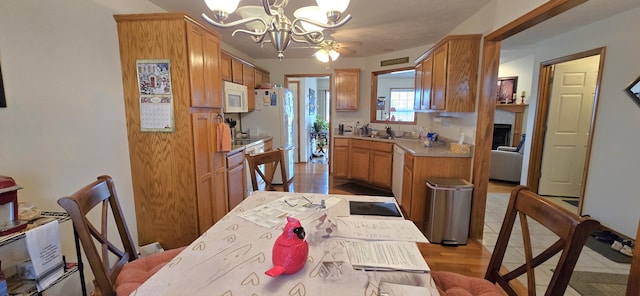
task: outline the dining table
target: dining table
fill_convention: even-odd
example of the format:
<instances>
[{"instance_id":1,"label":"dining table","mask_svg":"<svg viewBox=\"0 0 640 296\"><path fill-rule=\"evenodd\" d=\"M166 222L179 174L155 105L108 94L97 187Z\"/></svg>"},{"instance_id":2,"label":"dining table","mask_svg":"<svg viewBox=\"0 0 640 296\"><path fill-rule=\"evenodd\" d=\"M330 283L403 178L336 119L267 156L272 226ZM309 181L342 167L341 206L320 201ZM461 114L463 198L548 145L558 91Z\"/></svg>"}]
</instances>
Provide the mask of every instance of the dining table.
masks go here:
<instances>
[{"instance_id":1,"label":"dining table","mask_svg":"<svg viewBox=\"0 0 640 296\"><path fill-rule=\"evenodd\" d=\"M427 287L432 295L439 295L429 272L401 271L389 271L354 269L342 243L344 238L335 235L334 215L349 215L348 201L394 203L398 209L395 197L261 191L255 191L234 208L134 291L130 296L187 295L225 296L250 295L367 295L391 295L379 292L379 285L383 282L419 287ZM303 268L294 273L272 277L264 273L272 267L272 249L275 241L282 232L287 216L292 216L299 220L304 228L309 249L308 257ZM361 215L367 219L404 219L404 217ZM287 211L281 214L277 211Z\"/></svg>"}]
</instances>

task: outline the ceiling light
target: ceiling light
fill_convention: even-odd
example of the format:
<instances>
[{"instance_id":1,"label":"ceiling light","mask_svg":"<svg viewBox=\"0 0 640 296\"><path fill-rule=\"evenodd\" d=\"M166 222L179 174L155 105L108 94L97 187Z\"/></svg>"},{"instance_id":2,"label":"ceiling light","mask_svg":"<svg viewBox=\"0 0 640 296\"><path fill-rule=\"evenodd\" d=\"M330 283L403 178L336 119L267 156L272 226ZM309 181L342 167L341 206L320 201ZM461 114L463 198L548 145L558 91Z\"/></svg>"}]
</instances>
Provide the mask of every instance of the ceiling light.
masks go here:
<instances>
[{"instance_id":1,"label":"ceiling light","mask_svg":"<svg viewBox=\"0 0 640 296\"><path fill-rule=\"evenodd\" d=\"M206 4L213 12L213 18L208 17L204 12L202 18L213 26L221 28L229 28L240 25L246 25L249 30L243 29L237 29L233 32L232 36L239 32L251 35L251 39L258 44L271 43L278 52L277 56L281 61L284 57L284 52L291 41L298 43L305 43L309 45L318 45L324 41L322 30L339 28L351 20L351 15L346 16L340 20L342 14L349 4L349 0L316 0L319 7L314 6L300 8L294 13L295 19L291 22L283 12L289 0L262 0L262 6L246 6L237 8L239 0L204 0ZM228 23L224 23L231 13L237 10L242 19Z\"/></svg>"},{"instance_id":2,"label":"ceiling light","mask_svg":"<svg viewBox=\"0 0 640 296\"><path fill-rule=\"evenodd\" d=\"M340 55L341 54L333 49L332 48L329 52L329 55L332 61L338 60L337 59Z\"/></svg>"},{"instance_id":3,"label":"ceiling light","mask_svg":"<svg viewBox=\"0 0 640 296\"><path fill-rule=\"evenodd\" d=\"M320 49L315 53L315 57L320 61L324 63L330 62L329 61L330 57L328 51L324 49Z\"/></svg>"}]
</instances>

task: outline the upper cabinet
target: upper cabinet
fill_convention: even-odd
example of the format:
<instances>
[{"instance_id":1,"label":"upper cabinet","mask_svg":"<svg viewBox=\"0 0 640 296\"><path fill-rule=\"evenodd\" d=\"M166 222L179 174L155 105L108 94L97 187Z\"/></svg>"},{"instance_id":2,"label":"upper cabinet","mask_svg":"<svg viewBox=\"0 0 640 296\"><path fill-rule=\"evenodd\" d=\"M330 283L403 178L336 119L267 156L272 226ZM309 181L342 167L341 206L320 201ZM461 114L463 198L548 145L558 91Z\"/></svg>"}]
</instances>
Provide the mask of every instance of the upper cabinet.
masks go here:
<instances>
[{"instance_id":1,"label":"upper cabinet","mask_svg":"<svg viewBox=\"0 0 640 296\"><path fill-rule=\"evenodd\" d=\"M220 46L218 37L211 34L195 23L189 22L185 22L187 30L187 42L189 58L190 76L190 82L192 90L192 107L205 107L222 108L222 81L220 73Z\"/></svg>"},{"instance_id":2,"label":"upper cabinet","mask_svg":"<svg viewBox=\"0 0 640 296\"><path fill-rule=\"evenodd\" d=\"M255 70L253 67L246 64L242 64L243 74L243 84L247 87L248 91L247 95L248 111L255 111L255 95L254 91L255 87Z\"/></svg>"},{"instance_id":3,"label":"upper cabinet","mask_svg":"<svg viewBox=\"0 0 640 296\"><path fill-rule=\"evenodd\" d=\"M225 53L221 53L221 74L222 80L227 81L232 81L232 74L231 67L232 67L231 63L232 57Z\"/></svg>"},{"instance_id":4,"label":"upper cabinet","mask_svg":"<svg viewBox=\"0 0 640 296\"><path fill-rule=\"evenodd\" d=\"M473 112L475 108L480 49L480 34L475 35L454 35L446 37L420 57L416 65L415 96L414 110L419 111Z\"/></svg>"},{"instance_id":5,"label":"upper cabinet","mask_svg":"<svg viewBox=\"0 0 640 296\"><path fill-rule=\"evenodd\" d=\"M359 107L359 101L360 69L336 69L335 73L336 107L336 111L357 111Z\"/></svg>"}]
</instances>

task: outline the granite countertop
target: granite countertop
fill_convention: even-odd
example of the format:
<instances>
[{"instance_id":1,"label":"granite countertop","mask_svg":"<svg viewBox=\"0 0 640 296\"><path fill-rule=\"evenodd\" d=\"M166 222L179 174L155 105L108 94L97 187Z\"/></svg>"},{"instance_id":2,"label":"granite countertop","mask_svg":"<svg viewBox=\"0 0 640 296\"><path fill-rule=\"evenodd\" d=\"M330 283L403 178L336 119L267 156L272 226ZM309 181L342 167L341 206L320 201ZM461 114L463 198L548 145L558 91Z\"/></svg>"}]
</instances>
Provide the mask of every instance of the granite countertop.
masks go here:
<instances>
[{"instance_id":1,"label":"granite countertop","mask_svg":"<svg viewBox=\"0 0 640 296\"><path fill-rule=\"evenodd\" d=\"M418 157L473 157L473 145L468 153L456 153L451 150L451 141L441 141L434 143L432 147L425 147L419 139L412 139L396 138L394 139L378 138L350 135L334 135L334 138L341 138L356 139L376 141L389 142L396 144L412 155Z\"/></svg>"}]
</instances>

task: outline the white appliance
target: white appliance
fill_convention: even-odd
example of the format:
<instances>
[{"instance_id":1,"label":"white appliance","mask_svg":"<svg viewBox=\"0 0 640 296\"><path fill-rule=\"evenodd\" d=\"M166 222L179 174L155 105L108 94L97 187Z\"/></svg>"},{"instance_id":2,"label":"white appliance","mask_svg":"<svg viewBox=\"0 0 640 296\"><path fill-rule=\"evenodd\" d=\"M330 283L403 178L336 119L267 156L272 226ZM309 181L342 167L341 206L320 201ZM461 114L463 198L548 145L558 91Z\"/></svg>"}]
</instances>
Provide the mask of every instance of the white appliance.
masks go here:
<instances>
[{"instance_id":1,"label":"white appliance","mask_svg":"<svg viewBox=\"0 0 640 296\"><path fill-rule=\"evenodd\" d=\"M245 170L246 174L245 183L245 197L248 197L253 191L251 175L256 173L249 166L247 158L245 161ZM256 154L264 152L264 143L259 141L259 144L254 145L246 146L245 151L245 155ZM258 186L265 182L260 178L257 178ZM262 165L260 169L264 172L264 165Z\"/></svg>"},{"instance_id":2,"label":"white appliance","mask_svg":"<svg viewBox=\"0 0 640 296\"><path fill-rule=\"evenodd\" d=\"M402 190L404 159L404 150L396 145L394 145L393 161L392 172L392 192L396 198L398 204L401 205L402 203Z\"/></svg>"},{"instance_id":3,"label":"white appliance","mask_svg":"<svg viewBox=\"0 0 640 296\"><path fill-rule=\"evenodd\" d=\"M248 93L247 86L235 83L224 81L223 84L224 113L239 113L248 112Z\"/></svg>"},{"instance_id":4,"label":"white appliance","mask_svg":"<svg viewBox=\"0 0 640 296\"><path fill-rule=\"evenodd\" d=\"M281 88L275 88L271 89L255 89L256 110L242 115L241 120L242 126L246 129L259 128L260 131L273 137L273 149L281 148L285 148L285 169L288 181L294 177L294 151L295 147L294 142L294 126L295 122L294 117L293 94L289 89ZM273 184L283 184L280 174L275 173ZM280 170L279 166L276 171Z\"/></svg>"}]
</instances>

